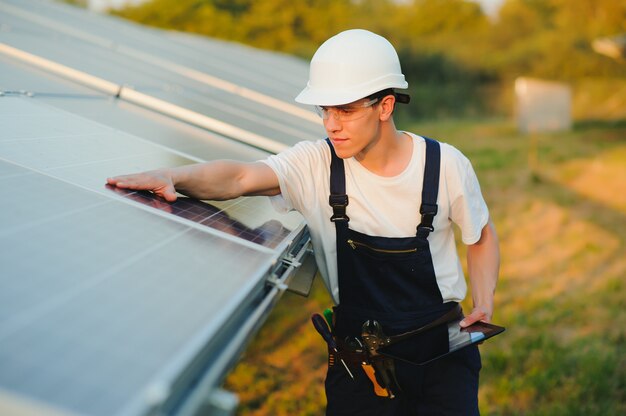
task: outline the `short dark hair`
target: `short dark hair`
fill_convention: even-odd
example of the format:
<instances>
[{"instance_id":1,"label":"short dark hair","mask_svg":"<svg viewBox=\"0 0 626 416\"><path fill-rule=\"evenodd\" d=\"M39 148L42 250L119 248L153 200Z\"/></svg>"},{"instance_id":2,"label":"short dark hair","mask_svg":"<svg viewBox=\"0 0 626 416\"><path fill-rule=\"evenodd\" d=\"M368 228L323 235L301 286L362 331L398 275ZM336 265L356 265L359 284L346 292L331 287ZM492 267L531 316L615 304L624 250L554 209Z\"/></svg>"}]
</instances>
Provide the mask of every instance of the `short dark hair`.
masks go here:
<instances>
[{"instance_id":1,"label":"short dark hair","mask_svg":"<svg viewBox=\"0 0 626 416\"><path fill-rule=\"evenodd\" d=\"M382 98L388 95L393 95L398 103L408 104L410 101L410 96L407 94L397 92L392 88L388 88L374 93L366 98L372 99L377 98Z\"/></svg>"}]
</instances>

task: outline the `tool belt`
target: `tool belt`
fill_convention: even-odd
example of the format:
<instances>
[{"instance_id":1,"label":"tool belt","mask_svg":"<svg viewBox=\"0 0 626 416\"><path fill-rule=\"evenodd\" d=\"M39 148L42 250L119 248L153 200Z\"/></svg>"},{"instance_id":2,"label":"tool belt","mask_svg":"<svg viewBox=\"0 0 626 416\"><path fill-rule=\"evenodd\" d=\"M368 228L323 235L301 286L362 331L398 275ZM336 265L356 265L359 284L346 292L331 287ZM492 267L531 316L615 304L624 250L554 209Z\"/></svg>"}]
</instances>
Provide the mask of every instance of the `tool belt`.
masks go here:
<instances>
[{"instance_id":1,"label":"tool belt","mask_svg":"<svg viewBox=\"0 0 626 416\"><path fill-rule=\"evenodd\" d=\"M379 321L369 320L363 323L361 337L347 337L343 340L337 340L337 351L330 351L330 362L341 360L350 364L352 368L362 367L368 377L373 384L376 395L393 399L401 389L396 379L394 359L381 354L378 350L422 333L436 326L452 321L462 315L462 308L458 305L437 319L417 329L391 336L385 335Z\"/></svg>"}]
</instances>

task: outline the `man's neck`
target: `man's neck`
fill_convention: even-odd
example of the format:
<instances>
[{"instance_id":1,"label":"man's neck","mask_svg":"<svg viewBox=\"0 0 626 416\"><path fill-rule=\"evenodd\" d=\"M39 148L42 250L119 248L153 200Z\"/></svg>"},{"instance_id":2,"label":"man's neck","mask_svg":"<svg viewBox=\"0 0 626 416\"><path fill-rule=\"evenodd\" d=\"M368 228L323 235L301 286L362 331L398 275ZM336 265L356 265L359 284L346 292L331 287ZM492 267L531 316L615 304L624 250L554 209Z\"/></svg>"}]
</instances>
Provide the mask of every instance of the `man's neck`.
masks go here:
<instances>
[{"instance_id":1,"label":"man's neck","mask_svg":"<svg viewBox=\"0 0 626 416\"><path fill-rule=\"evenodd\" d=\"M380 176L389 177L396 176L405 170L409 163L412 156L413 144L411 138L408 134L396 130L394 125L392 128L384 129L376 140L367 148L355 155L355 159L363 166L370 171Z\"/></svg>"}]
</instances>

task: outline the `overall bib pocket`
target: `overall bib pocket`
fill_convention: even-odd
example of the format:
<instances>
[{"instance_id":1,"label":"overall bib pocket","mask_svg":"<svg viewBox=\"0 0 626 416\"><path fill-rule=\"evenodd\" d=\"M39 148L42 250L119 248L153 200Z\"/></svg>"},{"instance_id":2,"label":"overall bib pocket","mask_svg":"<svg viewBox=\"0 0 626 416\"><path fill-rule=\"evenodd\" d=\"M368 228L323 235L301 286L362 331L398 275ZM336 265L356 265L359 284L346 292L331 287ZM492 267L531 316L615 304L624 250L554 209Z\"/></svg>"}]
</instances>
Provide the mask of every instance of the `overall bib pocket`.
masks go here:
<instances>
[{"instance_id":1,"label":"overall bib pocket","mask_svg":"<svg viewBox=\"0 0 626 416\"><path fill-rule=\"evenodd\" d=\"M350 263L349 267L356 275L362 277L355 284L361 286L359 303L373 310L381 311L410 312L425 309L436 304L440 304L442 300L436 281L433 277L434 273L429 247L416 237L400 238L389 238L366 235L349 229L344 243L344 250L350 254L345 260ZM358 288L345 288L349 290Z\"/></svg>"}]
</instances>

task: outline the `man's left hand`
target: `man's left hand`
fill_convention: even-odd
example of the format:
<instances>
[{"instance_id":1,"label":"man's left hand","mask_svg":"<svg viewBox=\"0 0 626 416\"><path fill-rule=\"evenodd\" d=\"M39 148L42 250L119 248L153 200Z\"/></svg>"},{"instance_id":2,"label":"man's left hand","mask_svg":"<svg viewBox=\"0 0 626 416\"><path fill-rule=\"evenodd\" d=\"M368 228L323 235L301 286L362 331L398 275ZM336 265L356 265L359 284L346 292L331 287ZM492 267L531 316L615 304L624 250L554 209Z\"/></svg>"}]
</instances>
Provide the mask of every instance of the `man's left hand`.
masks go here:
<instances>
[{"instance_id":1,"label":"man's left hand","mask_svg":"<svg viewBox=\"0 0 626 416\"><path fill-rule=\"evenodd\" d=\"M487 310L487 308L476 306L469 315L468 315L460 322L460 326L465 328L465 327L469 326L474 323L480 321L490 323L491 319L492 312Z\"/></svg>"}]
</instances>

